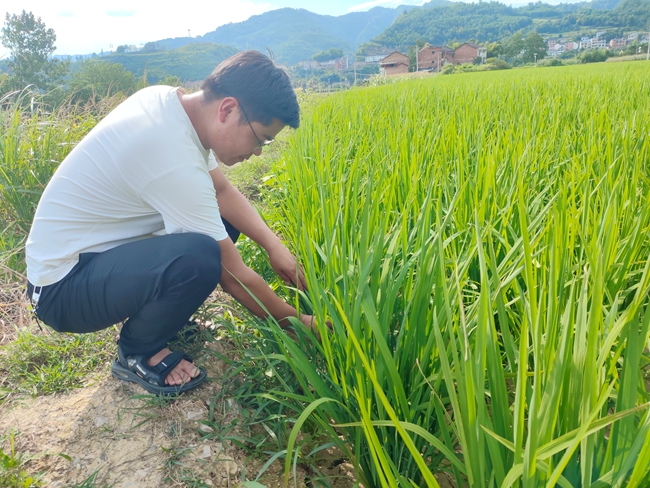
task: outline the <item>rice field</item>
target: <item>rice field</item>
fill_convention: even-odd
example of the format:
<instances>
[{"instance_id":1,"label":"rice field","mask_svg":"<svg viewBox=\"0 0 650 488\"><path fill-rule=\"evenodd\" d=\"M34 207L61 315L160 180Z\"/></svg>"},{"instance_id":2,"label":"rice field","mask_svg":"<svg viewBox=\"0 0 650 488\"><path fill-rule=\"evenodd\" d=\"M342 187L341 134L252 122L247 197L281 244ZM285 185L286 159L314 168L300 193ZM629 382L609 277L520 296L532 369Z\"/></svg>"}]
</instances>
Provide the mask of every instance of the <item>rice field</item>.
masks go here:
<instances>
[{"instance_id":1,"label":"rice field","mask_svg":"<svg viewBox=\"0 0 650 488\"><path fill-rule=\"evenodd\" d=\"M650 200L650 64L639 62L456 75L356 90L328 97L304 120L267 184L274 225L294 247L305 267L310 292L296 300L318 317L321 341L303 330L295 340L273 326L261 351L265 359L287 373L264 398L295 414L287 437L286 480L299 458L307 456L301 438L324 439L311 453L335 445L356 469L357 482L366 487L621 487L650 487Z\"/></svg>"}]
</instances>

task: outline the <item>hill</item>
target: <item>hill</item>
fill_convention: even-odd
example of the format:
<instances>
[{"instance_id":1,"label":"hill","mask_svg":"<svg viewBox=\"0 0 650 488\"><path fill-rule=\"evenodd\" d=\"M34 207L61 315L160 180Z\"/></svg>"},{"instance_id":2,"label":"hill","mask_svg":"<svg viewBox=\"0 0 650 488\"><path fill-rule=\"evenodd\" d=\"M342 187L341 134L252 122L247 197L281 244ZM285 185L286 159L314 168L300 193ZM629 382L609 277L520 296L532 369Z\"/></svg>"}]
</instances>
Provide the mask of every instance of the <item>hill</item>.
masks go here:
<instances>
[{"instance_id":1,"label":"hill","mask_svg":"<svg viewBox=\"0 0 650 488\"><path fill-rule=\"evenodd\" d=\"M414 8L400 15L386 31L371 41L373 45L404 49L418 40L422 39L433 44L444 44L454 41L476 40L480 42L501 40L520 30L551 34L601 28L645 29L650 21L650 0L623 0L618 3L614 0L596 0L591 3L563 4L555 6L537 2L518 8L507 6L499 2L457 3L441 6L431 6L427 4L420 8Z\"/></svg>"},{"instance_id":2,"label":"hill","mask_svg":"<svg viewBox=\"0 0 650 488\"><path fill-rule=\"evenodd\" d=\"M278 62L289 65L296 64L299 60L309 59L318 52L332 48L340 48L347 54L353 54L361 43L365 42L379 35L390 26L399 15L413 7L401 7L393 8L376 7L366 12L355 12L336 17L316 14L303 9L282 8L254 16L243 22L228 24L197 38L185 38L165 39L154 42L158 49L168 49L191 43L202 42L212 42L231 46L239 50L254 49L264 52L269 48ZM443 0L436 0L440 3L450 3Z\"/></svg>"},{"instance_id":3,"label":"hill","mask_svg":"<svg viewBox=\"0 0 650 488\"><path fill-rule=\"evenodd\" d=\"M178 76L182 80L201 80L207 77L219 63L236 53L237 49L233 47L205 42L207 43L185 45L177 49L156 51L106 55L100 59L121 64L128 70L134 73L136 77L142 76L146 68L150 82L155 83L160 79L170 75Z\"/></svg>"}]
</instances>

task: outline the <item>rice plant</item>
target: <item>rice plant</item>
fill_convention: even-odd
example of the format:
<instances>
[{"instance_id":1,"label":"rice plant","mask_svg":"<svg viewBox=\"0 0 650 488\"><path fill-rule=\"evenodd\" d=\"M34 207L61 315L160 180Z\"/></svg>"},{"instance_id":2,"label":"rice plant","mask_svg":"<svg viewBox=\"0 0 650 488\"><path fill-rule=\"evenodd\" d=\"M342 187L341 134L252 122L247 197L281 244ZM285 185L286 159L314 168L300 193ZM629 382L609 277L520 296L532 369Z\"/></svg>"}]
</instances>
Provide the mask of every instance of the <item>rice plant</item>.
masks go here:
<instances>
[{"instance_id":1,"label":"rice plant","mask_svg":"<svg viewBox=\"0 0 650 488\"><path fill-rule=\"evenodd\" d=\"M286 480L301 453L299 431L306 428L327 436L357 468L357 480L365 487L438 486L443 479L458 487L650 486L649 300L650 280L650 86L647 63L638 63L460 75L352 91L327 98L296 133L269 183L273 220L306 265L310 305L318 320L321 340L300 329L297 341L275 328L261 353L286 363L301 388L295 392L281 386L264 394L294 412L294 429L287 439Z\"/></svg>"}]
</instances>

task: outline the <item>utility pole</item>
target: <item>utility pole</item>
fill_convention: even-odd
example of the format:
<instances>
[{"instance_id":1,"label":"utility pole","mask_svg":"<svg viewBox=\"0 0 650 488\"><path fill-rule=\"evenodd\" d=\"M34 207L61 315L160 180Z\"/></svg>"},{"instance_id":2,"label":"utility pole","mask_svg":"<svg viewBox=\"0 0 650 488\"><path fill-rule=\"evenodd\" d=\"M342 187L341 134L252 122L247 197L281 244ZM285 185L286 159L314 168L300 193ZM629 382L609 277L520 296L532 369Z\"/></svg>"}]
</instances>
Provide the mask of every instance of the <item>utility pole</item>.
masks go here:
<instances>
[{"instance_id":1,"label":"utility pole","mask_svg":"<svg viewBox=\"0 0 650 488\"><path fill-rule=\"evenodd\" d=\"M191 32L189 28L188 30L188 37L192 38L191 37Z\"/></svg>"},{"instance_id":2,"label":"utility pole","mask_svg":"<svg viewBox=\"0 0 650 488\"><path fill-rule=\"evenodd\" d=\"M646 60L650 60L650 30L649 28L648 37L648 44ZM650 23L649 26L650 28Z\"/></svg>"}]
</instances>

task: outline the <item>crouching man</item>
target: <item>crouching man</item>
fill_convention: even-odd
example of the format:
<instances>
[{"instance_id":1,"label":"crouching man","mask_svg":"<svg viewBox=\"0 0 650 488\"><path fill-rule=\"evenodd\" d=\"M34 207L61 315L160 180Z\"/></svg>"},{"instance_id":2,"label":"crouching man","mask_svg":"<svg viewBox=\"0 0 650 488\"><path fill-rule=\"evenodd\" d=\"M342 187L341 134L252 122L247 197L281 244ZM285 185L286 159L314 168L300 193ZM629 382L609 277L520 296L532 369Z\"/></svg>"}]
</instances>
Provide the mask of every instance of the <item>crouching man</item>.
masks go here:
<instances>
[{"instance_id":1,"label":"crouching man","mask_svg":"<svg viewBox=\"0 0 650 488\"><path fill-rule=\"evenodd\" d=\"M221 63L193 95L168 86L152 86L135 93L106 116L66 157L45 189L37 209L26 247L28 291L38 318L59 332L91 333L125 320L120 336L117 358L111 372L120 379L136 382L153 394L175 394L194 388L206 379L205 372L195 366L186 355L168 350L167 345L219 283L223 289L261 318L269 313L281 323L298 312L275 295L265 282L243 263L234 244L241 231L267 250L271 265L280 277L303 288L305 278L295 258L269 229L243 195L232 186L217 165L217 159L229 167L261 153L285 126L299 127L299 106L287 74L261 53L246 50ZM309 327L312 323L311 316L298 316Z\"/></svg>"}]
</instances>

